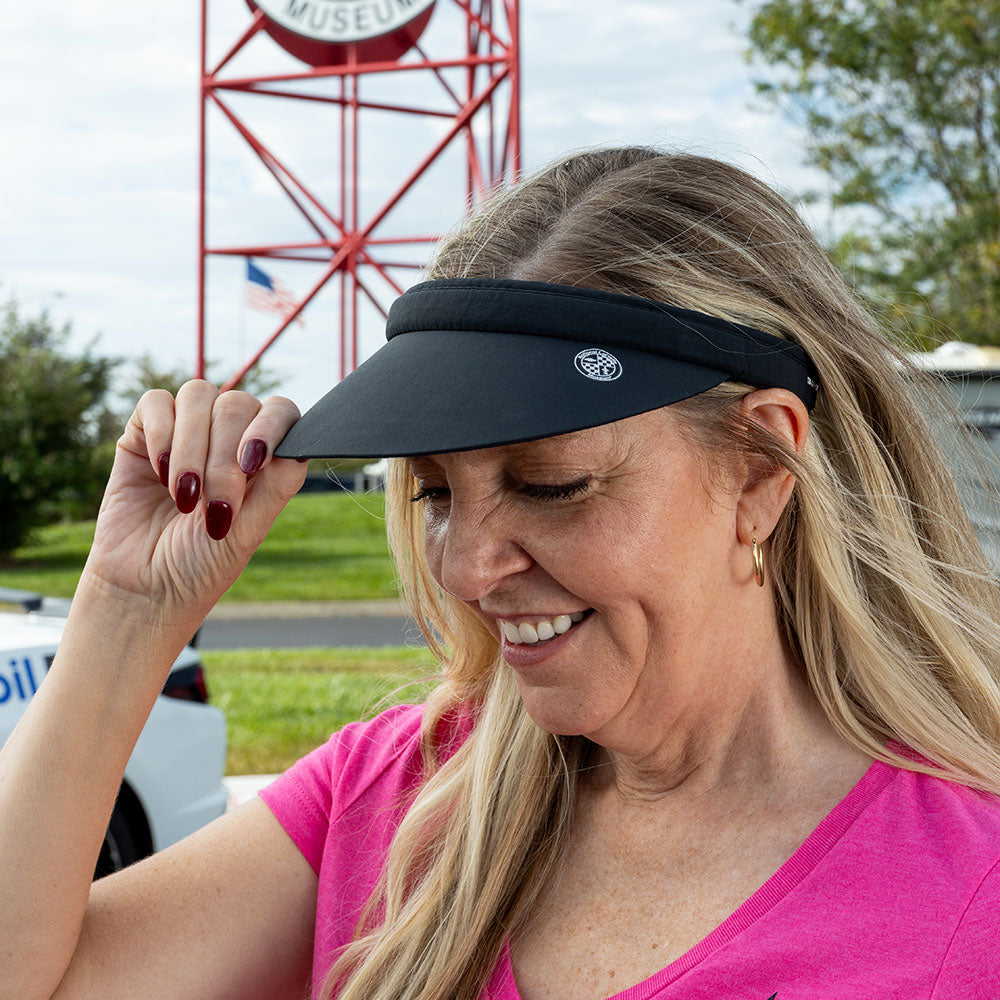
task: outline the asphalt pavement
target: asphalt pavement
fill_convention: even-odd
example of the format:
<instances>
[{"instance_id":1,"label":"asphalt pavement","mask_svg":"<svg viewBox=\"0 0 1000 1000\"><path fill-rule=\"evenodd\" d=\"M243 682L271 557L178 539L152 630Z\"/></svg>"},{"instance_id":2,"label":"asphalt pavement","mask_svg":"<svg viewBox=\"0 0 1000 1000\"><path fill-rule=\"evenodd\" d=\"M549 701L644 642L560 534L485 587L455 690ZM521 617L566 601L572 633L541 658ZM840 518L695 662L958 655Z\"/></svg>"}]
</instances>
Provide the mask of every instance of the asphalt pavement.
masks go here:
<instances>
[{"instance_id":1,"label":"asphalt pavement","mask_svg":"<svg viewBox=\"0 0 1000 1000\"><path fill-rule=\"evenodd\" d=\"M311 646L356 646L423 645L423 637L397 601L342 601L338 602L270 602L258 604L219 604L210 614L201 629L198 644L201 649L284 648Z\"/></svg>"}]
</instances>

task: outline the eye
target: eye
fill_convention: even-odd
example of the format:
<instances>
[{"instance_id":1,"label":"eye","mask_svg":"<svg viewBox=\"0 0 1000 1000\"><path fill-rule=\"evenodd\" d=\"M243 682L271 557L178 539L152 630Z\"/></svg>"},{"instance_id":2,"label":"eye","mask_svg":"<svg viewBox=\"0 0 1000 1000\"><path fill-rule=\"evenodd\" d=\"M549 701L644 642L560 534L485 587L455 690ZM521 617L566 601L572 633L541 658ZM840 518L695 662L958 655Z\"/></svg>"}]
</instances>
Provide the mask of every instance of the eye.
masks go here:
<instances>
[{"instance_id":1,"label":"eye","mask_svg":"<svg viewBox=\"0 0 1000 1000\"><path fill-rule=\"evenodd\" d=\"M566 484L541 484L525 483L518 489L521 494L535 499L548 500L559 500L568 499L585 491L589 488L591 481L591 475L586 475L580 479ZM445 487L433 487L429 486L421 488L417 494L410 498L410 502L418 502L428 500L433 503L442 500L447 497L450 491Z\"/></svg>"},{"instance_id":2,"label":"eye","mask_svg":"<svg viewBox=\"0 0 1000 1000\"><path fill-rule=\"evenodd\" d=\"M555 500L568 499L586 491L589 487L591 480L591 475L586 475L580 479L566 484L524 484L521 488L521 492L530 497L547 500Z\"/></svg>"},{"instance_id":3,"label":"eye","mask_svg":"<svg viewBox=\"0 0 1000 1000\"><path fill-rule=\"evenodd\" d=\"M448 489L443 487L422 487L418 493L410 498L410 502L419 502L425 500L438 500L443 498L449 493Z\"/></svg>"}]
</instances>

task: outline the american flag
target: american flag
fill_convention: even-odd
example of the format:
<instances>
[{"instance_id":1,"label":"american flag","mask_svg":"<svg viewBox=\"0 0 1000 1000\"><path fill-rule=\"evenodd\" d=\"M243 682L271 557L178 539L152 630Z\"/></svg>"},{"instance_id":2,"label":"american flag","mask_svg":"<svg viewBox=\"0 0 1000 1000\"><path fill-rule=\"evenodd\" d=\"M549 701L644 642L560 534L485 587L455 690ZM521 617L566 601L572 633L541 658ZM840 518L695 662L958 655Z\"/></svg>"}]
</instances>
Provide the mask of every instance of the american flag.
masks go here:
<instances>
[{"instance_id":1,"label":"american flag","mask_svg":"<svg viewBox=\"0 0 1000 1000\"><path fill-rule=\"evenodd\" d=\"M284 317L297 306L298 300L290 290L278 279L270 276L254 264L251 259L247 257L247 303L250 308L277 313ZM305 325L300 314L296 321L300 324Z\"/></svg>"}]
</instances>

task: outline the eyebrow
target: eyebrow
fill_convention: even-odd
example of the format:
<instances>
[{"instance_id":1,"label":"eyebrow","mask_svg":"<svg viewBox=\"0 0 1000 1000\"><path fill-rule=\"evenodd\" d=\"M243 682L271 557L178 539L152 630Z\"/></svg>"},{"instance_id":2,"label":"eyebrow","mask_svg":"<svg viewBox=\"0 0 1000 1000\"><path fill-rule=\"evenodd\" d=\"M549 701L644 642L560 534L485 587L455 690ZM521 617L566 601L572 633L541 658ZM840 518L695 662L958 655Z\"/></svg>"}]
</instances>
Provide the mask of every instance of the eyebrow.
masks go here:
<instances>
[{"instance_id":1,"label":"eyebrow","mask_svg":"<svg viewBox=\"0 0 1000 1000\"><path fill-rule=\"evenodd\" d=\"M412 456L407 456L405 460L412 473L418 466L432 466L436 468L440 468L439 464L429 455L416 455Z\"/></svg>"},{"instance_id":2,"label":"eyebrow","mask_svg":"<svg viewBox=\"0 0 1000 1000\"><path fill-rule=\"evenodd\" d=\"M553 446L546 443L557 440L576 438L591 428L575 431L546 438L539 438L507 444L494 446L484 449L466 449L455 454L472 453L478 451L505 451L510 459L519 460L526 456L531 457L533 451L536 455L541 451L542 458L547 461L552 460L551 450ZM433 454L423 454L407 456L407 460L411 467L418 464L428 466L440 467Z\"/></svg>"}]
</instances>

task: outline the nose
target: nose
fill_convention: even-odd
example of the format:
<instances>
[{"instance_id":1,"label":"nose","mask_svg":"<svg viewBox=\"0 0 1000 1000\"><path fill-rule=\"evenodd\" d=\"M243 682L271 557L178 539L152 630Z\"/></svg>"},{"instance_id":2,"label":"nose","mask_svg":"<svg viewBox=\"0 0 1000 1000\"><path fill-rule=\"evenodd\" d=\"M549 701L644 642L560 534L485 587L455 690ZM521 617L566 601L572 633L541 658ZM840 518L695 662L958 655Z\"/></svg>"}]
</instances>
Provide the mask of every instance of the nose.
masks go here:
<instances>
[{"instance_id":1,"label":"nose","mask_svg":"<svg viewBox=\"0 0 1000 1000\"><path fill-rule=\"evenodd\" d=\"M485 510L483 505L453 503L446 522L427 534L428 562L439 585L452 596L467 602L478 601L511 577L530 568L534 561L519 540L509 517L494 505Z\"/></svg>"}]
</instances>

